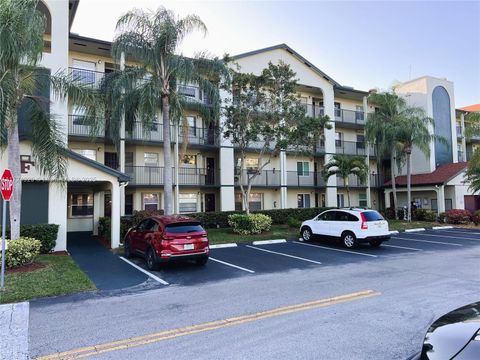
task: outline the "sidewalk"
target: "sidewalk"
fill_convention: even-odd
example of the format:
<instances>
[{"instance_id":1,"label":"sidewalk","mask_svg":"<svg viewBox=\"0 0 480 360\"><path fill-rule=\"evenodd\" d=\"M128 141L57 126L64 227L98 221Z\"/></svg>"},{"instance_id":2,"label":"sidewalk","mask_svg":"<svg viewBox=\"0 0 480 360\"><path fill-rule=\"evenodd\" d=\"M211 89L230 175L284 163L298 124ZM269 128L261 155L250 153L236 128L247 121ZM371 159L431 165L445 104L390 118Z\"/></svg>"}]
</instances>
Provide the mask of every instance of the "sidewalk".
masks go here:
<instances>
[{"instance_id":1,"label":"sidewalk","mask_svg":"<svg viewBox=\"0 0 480 360\"><path fill-rule=\"evenodd\" d=\"M23 360L29 359L28 331L29 327L29 303L27 302L20 303L0 305L0 360Z\"/></svg>"}]
</instances>

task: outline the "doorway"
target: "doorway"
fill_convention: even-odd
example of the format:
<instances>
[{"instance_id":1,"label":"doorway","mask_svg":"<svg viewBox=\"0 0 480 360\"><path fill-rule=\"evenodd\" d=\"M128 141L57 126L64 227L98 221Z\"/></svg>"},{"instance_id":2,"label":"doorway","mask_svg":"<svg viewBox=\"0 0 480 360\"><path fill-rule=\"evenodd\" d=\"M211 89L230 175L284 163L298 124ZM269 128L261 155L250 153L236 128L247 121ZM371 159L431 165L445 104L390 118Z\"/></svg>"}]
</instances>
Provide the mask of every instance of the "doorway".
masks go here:
<instances>
[{"instance_id":1,"label":"doorway","mask_svg":"<svg viewBox=\"0 0 480 360\"><path fill-rule=\"evenodd\" d=\"M215 159L210 157L207 157L206 160L206 185L214 185L215 183Z\"/></svg>"},{"instance_id":2,"label":"doorway","mask_svg":"<svg viewBox=\"0 0 480 360\"><path fill-rule=\"evenodd\" d=\"M215 194L205 194L205 212L214 212L215 210Z\"/></svg>"}]
</instances>

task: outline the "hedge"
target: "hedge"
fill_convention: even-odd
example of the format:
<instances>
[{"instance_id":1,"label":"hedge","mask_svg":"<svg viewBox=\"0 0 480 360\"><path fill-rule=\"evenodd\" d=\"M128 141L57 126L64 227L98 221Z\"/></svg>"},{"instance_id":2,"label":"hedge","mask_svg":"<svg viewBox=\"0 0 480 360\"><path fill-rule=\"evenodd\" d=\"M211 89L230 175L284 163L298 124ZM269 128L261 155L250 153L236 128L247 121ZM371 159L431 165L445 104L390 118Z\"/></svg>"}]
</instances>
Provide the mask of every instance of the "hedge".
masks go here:
<instances>
[{"instance_id":1,"label":"hedge","mask_svg":"<svg viewBox=\"0 0 480 360\"><path fill-rule=\"evenodd\" d=\"M39 240L41 243L40 253L45 254L49 253L55 246L59 227L59 225L53 224L22 224L20 227L20 237L33 238ZM8 239L10 236L10 231L7 227L6 232Z\"/></svg>"},{"instance_id":2,"label":"hedge","mask_svg":"<svg viewBox=\"0 0 480 360\"><path fill-rule=\"evenodd\" d=\"M450 224L468 224L471 220L471 215L470 211L462 209L452 209L446 211L446 222Z\"/></svg>"},{"instance_id":3,"label":"hedge","mask_svg":"<svg viewBox=\"0 0 480 360\"><path fill-rule=\"evenodd\" d=\"M272 222L272 220L269 216L262 214L249 214L239 213L237 214L233 214L228 217L228 223L232 228L234 232L240 234L244 235L257 234L270 230Z\"/></svg>"},{"instance_id":4,"label":"hedge","mask_svg":"<svg viewBox=\"0 0 480 360\"><path fill-rule=\"evenodd\" d=\"M25 265L33 262L36 257L39 254L42 244L39 240L31 238L26 237L22 237L15 240L7 240L7 248L5 254L5 262L6 268L10 268ZM0 253L0 260L1 258L1 251Z\"/></svg>"}]
</instances>

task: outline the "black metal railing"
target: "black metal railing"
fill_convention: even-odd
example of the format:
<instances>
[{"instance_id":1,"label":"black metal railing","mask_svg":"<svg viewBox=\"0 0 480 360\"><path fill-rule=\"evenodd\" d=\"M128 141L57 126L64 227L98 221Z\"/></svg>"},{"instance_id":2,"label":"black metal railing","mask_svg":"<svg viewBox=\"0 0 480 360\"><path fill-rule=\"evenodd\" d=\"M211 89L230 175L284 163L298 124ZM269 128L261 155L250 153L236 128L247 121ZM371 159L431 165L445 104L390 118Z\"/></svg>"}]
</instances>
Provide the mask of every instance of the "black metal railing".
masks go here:
<instances>
[{"instance_id":1,"label":"black metal railing","mask_svg":"<svg viewBox=\"0 0 480 360\"><path fill-rule=\"evenodd\" d=\"M101 83L106 73L96 71L78 68L70 67L69 71L74 81L80 84L93 87L98 87Z\"/></svg>"},{"instance_id":2,"label":"black metal railing","mask_svg":"<svg viewBox=\"0 0 480 360\"><path fill-rule=\"evenodd\" d=\"M353 110L341 109L335 108L334 111L335 118L335 122L349 124L365 125L365 120L364 111L357 110Z\"/></svg>"},{"instance_id":3,"label":"black metal railing","mask_svg":"<svg viewBox=\"0 0 480 360\"><path fill-rule=\"evenodd\" d=\"M318 172L293 171L292 171L286 171L287 178L286 182L287 186L306 187L325 187L325 182L323 178L322 173Z\"/></svg>"},{"instance_id":4,"label":"black metal railing","mask_svg":"<svg viewBox=\"0 0 480 360\"><path fill-rule=\"evenodd\" d=\"M366 142L347 141L343 140L335 140L336 154L361 155L366 155ZM371 156L376 156L375 148L373 145L370 145L369 154Z\"/></svg>"},{"instance_id":5,"label":"black metal railing","mask_svg":"<svg viewBox=\"0 0 480 360\"><path fill-rule=\"evenodd\" d=\"M457 137L461 138L463 136L462 127L459 125L457 125L456 128Z\"/></svg>"},{"instance_id":6,"label":"black metal railing","mask_svg":"<svg viewBox=\"0 0 480 360\"><path fill-rule=\"evenodd\" d=\"M175 169L172 169L173 185L207 186L219 185L219 173L213 169L197 168L179 168L178 173L178 182L175 176ZM144 166L125 166L125 173L130 176L131 179L129 183L131 185L164 185L164 167Z\"/></svg>"},{"instance_id":7,"label":"black metal railing","mask_svg":"<svg viewBox=\"0 0 480 360\"><path fill-rule=\"evenodd\" d=\"M235 175L235 185L240 185L240 181L243 185L247 186L249 179L253 178L252 183L252 186L273 186L277 187L281 185L280 174L280 170L266 170L258 171L253 169L251 170L245 170L241 172L241 173L237 171ZM254 174L257 174L254 179Z\"/></svg>"},{"instance_id":8,"label":"black metal railing","mask_svg":"<svg viewBox=\"0 0 480 360\"><path fill-rule=\"evenodd\" d=\"M105 137L105 132L103 125L92 134L92 128L85 120L85 116L81 115L68 115L68 134L70 135L82 137L92 137L90 136L99 137Z\"/></svg>"}]
</instances>

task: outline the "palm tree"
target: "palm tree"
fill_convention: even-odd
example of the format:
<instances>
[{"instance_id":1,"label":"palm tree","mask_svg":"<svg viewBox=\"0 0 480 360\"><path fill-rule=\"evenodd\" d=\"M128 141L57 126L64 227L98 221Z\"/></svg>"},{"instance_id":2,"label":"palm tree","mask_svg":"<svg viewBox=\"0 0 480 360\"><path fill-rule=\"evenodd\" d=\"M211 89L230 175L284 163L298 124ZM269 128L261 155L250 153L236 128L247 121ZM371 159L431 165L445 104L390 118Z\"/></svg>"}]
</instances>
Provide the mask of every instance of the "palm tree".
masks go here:
<instances>
[{"instance_id":1,"label":"palm tree","mask_svg":"<svg viewBox=\"0 0 480 360\"><path fill-rule=\"evenodd\" d=\"M429 127L434 127L434 122L432 118L427 117L423 108L415 107L406 107L402 112L400 117L395 124L395 133L396 147L399 153L404 155L406 160L407 172L407 221L411 222L411 159L412 151L414 146L420 150L425 156L430 157L430 145L432 140L437 139L443 143L447 143L445 139L431 134Z\"/></svg>"},{"instance_id":2,"label":"palm tree","mask_svg":"<svg viewBox=\"0 0 480 360\"><path fill-rule=\"evenodd\" d=\"M466 172L466 179L470 184L469 189L475 192L480 192L480 149L478 148L474 150L471 158L469 159ZM465 123L465 136L469 139L475 136L480 136L480 112L474 112L467 115Z\"/></svg>"},{"instance_id":3,"label":"palm tree","mask_svg":"<svg viewBox=\"0 0 480 360\"><path fill-rule=\"evenodd\" d=\"M119 119L124 111L140 120L146 129L150 127L155 117L162 118L163 124L164 174L164 214L173 214L171 142L170 127L171 121L181 123L185 108L190 108L200 113L205 120L216 119L219 113L219 100L218 85L221 76L227 75L223 61L216 59L208 59L203 53L192 59L177 54L178 48L183 39L195 29L206 33L206 27L198 16L190 15L180 19L172 12L160 6L157 11L134 10L127 13L118 20L116 28L117 34L112 45L112 55L119 62L124 53L128 60L137 65L120 72L110 84L110 97L111 119ZM194 84L203 95L210 100L211 104L192 100L181 91L181 87ZM118 121L111 121L113 126L118 129ZM113 136L118 138L118 131L113 131Z\"/></svg>"},{"instance_id":4,"label":"palm tree","mask_svg":"<svg viewBox=\"0 0 480 360\"><path fill-rule=\"evenodd\" d=\"M396 135L395 124L402 116L402 114L407 106L405 99L392 92L385 92L381 93L371 93L368 97L368 102L375 106L375 112L368 115L365 127L365 135L368 142L375 144L378 158L381 160L388 156L390 159L390 166L392 187L393 199L394 204L392 206L394 210L395 217L398 221L398 215L396 208L398 203L397 198L395 175L395 165L398 161L398 154L392 144L394 144Z\"/></svg>"},{"instance_id":5,"label":"palm tree","mask_svg":"<svg viewBox=\"0 0 480 360\"><path fill-rule=\"evenodd\" d=\"M331 159L324 167L324 177L326 182L329 177L334 175L339 176L343 179L346 188L348 205L350 208L350 202L349 181L348 177L351 175L356 175L361 183L365 183L367 177L368 171L368 167L365 161L365 158L361 156L352 156L341 154L334 154Z\"/></svg>"},{"instance_id":6,"label":"palm tree","mask_svg":"<svg viewBox=\"0 0 480 360\"><path fill-rule=\"evenodd\" d=\"M57 122L54 115L49 112L49 92L50 88L57 98L64 101L67 95L75 104L89 104L96 100L95 94L82 86L75 86L72 78L64 74L50 75L49 69L43 69L37 66L42 57L43 45L43 36L46 25L46 19L36 8L39 0L1 0L0 5L0 127L1 131L0 144L2 148L7 147L8 165L14 177L14 191L10 206L10 235L13 240L20 236L22 183L21 181L19 132L30 140L32 154L40 173L48 178L64 179L67 167L67 163L65 155L66 139L62 126ZM47 94L41 95L47 89ZM26 120L21 123L21 118Z\"/></svg>"}]
</instances>

